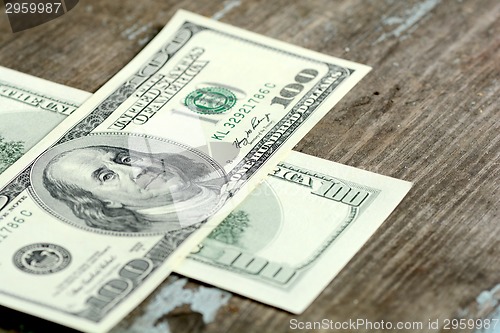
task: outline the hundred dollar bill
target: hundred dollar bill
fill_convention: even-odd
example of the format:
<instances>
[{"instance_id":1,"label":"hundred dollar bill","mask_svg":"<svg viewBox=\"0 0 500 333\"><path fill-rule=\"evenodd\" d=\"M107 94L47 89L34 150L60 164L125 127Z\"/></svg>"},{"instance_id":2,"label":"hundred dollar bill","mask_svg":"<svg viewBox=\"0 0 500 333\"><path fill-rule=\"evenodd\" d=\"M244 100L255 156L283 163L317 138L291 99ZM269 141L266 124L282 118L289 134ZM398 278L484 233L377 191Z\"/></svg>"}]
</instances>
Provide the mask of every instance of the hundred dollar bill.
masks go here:
<instances>
[{"instance_id":1,"label":"hundred dollar bill","mask_svg":"<svg viewBox=\"0 0 500 333\"><path fill-rule=\"evenodd\" d=\"M303 312L356 253L396 207L410 189L411 183L313 157L293 151L284 162L280 163L258 187L203 241L195 249L183 263L174 270L181 274L220 287L297 314Z\"/></svg>"},{"instance_id":2,"label":"hundred dollar bill","mask_svg":"<svg viewBox=\"0 0 500 333\"><path fill-rule=\"evenodd\" d=\"M0 303L13 308L87 332L106 332L137 305L171 272L173 267L221 221L227 216L318 120L369 71L369 67L309 51L204 18L181 10L146 48L77 110L24 156L23 163L17 163L0 175L0 197L7 201L0 213Z\"/></svg>"},{"instance_id":3,"label":"hundred dollar bill","mask_svg":"<svg viewBox=\"0 0 500 333\"><path fill-rule=\"evenodd\" d=\"M63 120L80 106L91 94L87 92L55 83L0 66L0 174L5 170L46 135Z\"/></svg>"}]
</instances>

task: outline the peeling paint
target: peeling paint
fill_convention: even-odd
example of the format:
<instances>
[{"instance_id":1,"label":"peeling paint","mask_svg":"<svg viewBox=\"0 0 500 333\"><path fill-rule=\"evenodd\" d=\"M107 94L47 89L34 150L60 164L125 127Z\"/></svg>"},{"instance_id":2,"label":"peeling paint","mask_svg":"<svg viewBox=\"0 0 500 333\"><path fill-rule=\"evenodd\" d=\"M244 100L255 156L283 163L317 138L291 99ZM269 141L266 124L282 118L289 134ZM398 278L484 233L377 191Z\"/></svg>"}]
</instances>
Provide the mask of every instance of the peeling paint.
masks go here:
<instances>
[{"instance_id":1,"label":"peeling paint","mask_svg":"<svg viewBox=\"0 0 500 333\"><path fill-rule=\"evenodd\" d=\"M388 17L383 20L383 24L386 25L390 25L399 24L403 22L404 21L403 18L397 17Z\"/></svg>"},{"instance_id":2,"label":"peeling paint","mask_svg":"<svg viewBox=\"0 0 500 333\"><path fill-rule=\"evenodd\" d=\"M492 325L486 329L478 329L473 332L476 333L500 333L500 284L498 284L490 290L483 291L477 296L476 300L478 311L478 315L484 319L496 320L497 325Z\"/></svg>"},{"instance_id":3,"label":"peeling paint","mask_svg":"<svg viewBox=\"0 0 500 333\"><path fill-rule=\"evenodd\" d=\"M466 307L459 310L454 317L461 319L465 319L467 323L471 319L475 320L477 327L473 333L500 333L500 284L496 284L493 288L481 292L472 303Z\"/></svg>"},{"instance_id":4,"label":"peeling paint","mask_svg":"<svg viewBox=\"0 0 500 333\"><path fill-rule=\"evenodd\" d=\"M203 322L206 324L213 322L219 309L227 304L232 294L228 292L215 288L205 287L201 286L196 289L184 289L188 279L179 279L162 288L152 301L151 300L145 309L144 314L134 320L133 324L129 328L118 327L113 330L114 333L141 333L145 332L152 333L170 333L170 329L168 324L165 320L159 321L162 317L168 314L176 308L185 305L190 305L191 310L201 314L203 318Z\"/></svg>"},{"instance_id":5,"label":"peeling paint","mask_svg":"<svg viewBox=\"0 0 500 333\"><path fill-rule=\"evenodd\" d=\"M212 19L216 20L220 20L222 18L229 12L234 8L235 8L241 5L241 1L239 0L228 0L224 2L224 8L217 12L212 16Z\"/></svg>"},{"instance_id":6,"label":"peeling paint","mask_svg":"<svg viewBox=\"0 0 500 333\"><path fill-rule=\"evenodd\" d=\"M427 0L423 2L416 5L406 12L405 17L390 17L386 18L382 21L384 25L391 25L400 24L397 28L390 32L382 34L377 40L375 44L383 41L390 37L394 37L398 38L405 32L416 24L438 5L441 0Z\"/></svg>"},{"instance_id":7,"label":"peeling paint","mask_svg":"<svg viewBox=\"0 0 500 333\"><path fill-rule=\"evenodd\" d=\"M132 40L136 39L139 35L145 32L152 27L152 23L149 23L142 26L137 25L139 24L134 24L132 27L128 28L122 32L122 36L126 37L128 40Z\"/></svg>"}]
</instances>

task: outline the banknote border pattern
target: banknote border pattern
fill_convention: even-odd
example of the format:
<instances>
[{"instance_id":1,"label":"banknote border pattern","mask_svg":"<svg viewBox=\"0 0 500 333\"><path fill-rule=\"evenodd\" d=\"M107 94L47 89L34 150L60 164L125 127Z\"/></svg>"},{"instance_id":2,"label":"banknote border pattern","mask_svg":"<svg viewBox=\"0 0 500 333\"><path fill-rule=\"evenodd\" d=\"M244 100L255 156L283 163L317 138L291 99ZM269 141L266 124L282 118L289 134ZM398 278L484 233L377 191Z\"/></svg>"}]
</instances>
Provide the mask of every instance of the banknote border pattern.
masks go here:
<instances>
[{"instance_id":1,"label":"banknote border pattern","mask_svg":"<svg viewBox=\"0 0 500 333\"><path fill-rule=\"evenodd\" d=\"M3 86L9 87L18 90L46 99L66 105L74 107L75 109L79 107L80 106L76 104L69 101L63 100L46 95L30 90L26 89L25 87L19 86L14 85L5 81L0 80L0 88ZM17 99L14 99L4 95L1 95L13 101L17 101L20 103L30 105L32 104L23 102Z\"/></svg>"}]
</instances>

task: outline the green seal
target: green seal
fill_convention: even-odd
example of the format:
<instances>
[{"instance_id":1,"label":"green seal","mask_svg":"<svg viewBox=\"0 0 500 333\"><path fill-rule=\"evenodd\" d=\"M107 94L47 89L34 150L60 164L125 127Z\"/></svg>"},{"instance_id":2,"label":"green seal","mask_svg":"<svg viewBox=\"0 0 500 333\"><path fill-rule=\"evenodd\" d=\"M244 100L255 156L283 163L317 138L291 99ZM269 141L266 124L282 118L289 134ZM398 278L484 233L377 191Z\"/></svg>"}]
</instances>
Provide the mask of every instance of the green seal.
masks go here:
<instances>
[{"instance_id":1,"label":"green seal","mask_svg":"<svg viewBox=\"0 0 500 333\"><path fill-rule=\"evenodd\" d=\"M236 102L236 97L234 93L227 89L219 87L205 87L207 88L198 89L190 93L185 100L185 105L191 110L203 114L220 114L232 108Z\"/></svg>"}]
</instances>

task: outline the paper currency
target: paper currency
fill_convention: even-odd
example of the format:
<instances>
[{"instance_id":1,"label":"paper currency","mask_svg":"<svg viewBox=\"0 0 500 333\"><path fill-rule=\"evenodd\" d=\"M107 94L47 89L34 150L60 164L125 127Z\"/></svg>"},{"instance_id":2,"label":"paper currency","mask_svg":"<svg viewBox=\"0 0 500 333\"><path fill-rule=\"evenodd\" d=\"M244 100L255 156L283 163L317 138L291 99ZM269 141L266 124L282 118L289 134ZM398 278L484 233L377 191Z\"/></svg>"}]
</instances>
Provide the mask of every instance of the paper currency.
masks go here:
<instances>
[{"instance_id":1,"label":"paper currency","mask_svg":"<svg viewBox=\"0 0 500 333\"><path fill-rule=\"evenodd\" d=\"M8 202L0 212L0 264L3 273L0 277L0 303L87 332L106 332L149 294L171 271L173 266L221 222L320 118L369 71L368 67L299 48L181 11L142 52L77 110L23 157L24 163L17 163L0 176L0 195Z\"/></svg>"},{"instance_id":2,"label":"paper currency","mask_svg":"<svg viewBox=\"0 0 500 333\"><path fill-rule=\"evenodd\" d=\"M91 94L83 91L58 84L0 66L0 174L44 137L88 98Z\"/></svg>"},{"instance_id":3,"label":"paper currency","mask_svg":"<svg viewBox=\"0 0 500 333\"><path fill-rule=\"evenodd\" d=\"M410 189L411 183L324 160L293 151L285 161L279 164L273 172L205 239L175 271L186 276L220 287L297 314L303 312L349 261L396 207Z\"/></svg>"}]
</instances>

